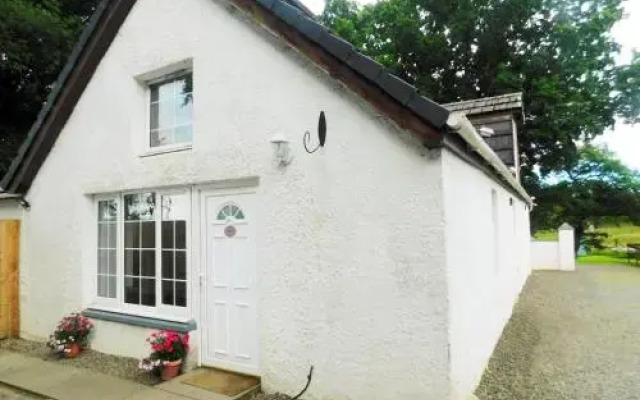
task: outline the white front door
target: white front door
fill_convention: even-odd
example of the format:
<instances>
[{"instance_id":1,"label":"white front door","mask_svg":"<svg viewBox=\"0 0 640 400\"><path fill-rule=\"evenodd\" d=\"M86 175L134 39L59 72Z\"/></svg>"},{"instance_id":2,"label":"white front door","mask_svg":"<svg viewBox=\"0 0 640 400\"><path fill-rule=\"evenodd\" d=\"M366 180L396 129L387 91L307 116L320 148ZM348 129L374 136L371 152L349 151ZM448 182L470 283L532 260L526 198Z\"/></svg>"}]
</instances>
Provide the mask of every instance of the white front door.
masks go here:
<instances>
[{"instance_id":1,"label":"white front door","mask_svg":"<svg viewBox=\"0 0 640 400\"><path fill-rule=\"evenodd\" d=\"M258 347L255 243L254 233L255 218L254 194L242 194L224 195L202 194L203 226L202 231L205 273L202 298L203 322L202 358L203 364L254 374L258 372Z\"/></svg>"}]
</instances>

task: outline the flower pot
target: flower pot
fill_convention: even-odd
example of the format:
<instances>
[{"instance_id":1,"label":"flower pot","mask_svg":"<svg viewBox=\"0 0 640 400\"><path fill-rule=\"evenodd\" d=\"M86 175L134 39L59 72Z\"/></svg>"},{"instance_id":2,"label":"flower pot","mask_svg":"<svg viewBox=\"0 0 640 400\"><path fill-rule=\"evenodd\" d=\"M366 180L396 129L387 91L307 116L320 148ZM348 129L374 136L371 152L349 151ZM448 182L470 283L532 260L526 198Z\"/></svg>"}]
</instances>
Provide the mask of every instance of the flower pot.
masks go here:
<instances>
[{"instance_id":1,"label":"flower pot","mask_svg":"<svg viewBox=\"0 0 640 400\"><path fill-rule=\"evenodd\" d=\"M170 380L174 378L179 375L182 362L182 359L174 361L168 361L163 363L161 375L162 379L166 381Z\"/></svg>"},{"instance_id":2,"label":"flower pot","mask_svg":"<svg viewBox=\"0 0 640 400\"><path fill-rule=\"evenodd\" d=\"M82 350L80 344L76 342L77 343L73 343L66 345L65 352L66 358L75 358L80 354Z\"/></svg>"}]
</instances>

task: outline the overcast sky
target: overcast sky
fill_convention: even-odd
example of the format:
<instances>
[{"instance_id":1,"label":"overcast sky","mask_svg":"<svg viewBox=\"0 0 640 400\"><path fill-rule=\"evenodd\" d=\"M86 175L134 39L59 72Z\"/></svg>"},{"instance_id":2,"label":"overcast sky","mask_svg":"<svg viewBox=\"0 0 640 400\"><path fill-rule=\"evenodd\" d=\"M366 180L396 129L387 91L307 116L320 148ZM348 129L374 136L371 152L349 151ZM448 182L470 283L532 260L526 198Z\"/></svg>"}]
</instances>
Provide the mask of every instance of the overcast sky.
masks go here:
<instances>
[{"instance_id":1,"label":"overcast sky","mask_svg":"<svg viewBox=\"0 0 640 400\"><path fill-rule=\"evenodd\" d=\"M604 143L620 157L627 165L640 170L640 124L633 126L621 124L617 124L614 130L606 133L596 141L599 143ZM640 0L626 0L625 4L626 18L614 27L613 34L616 39L623 47L622 52L619 58L619 63L626 63L630 62L632 49L640 50L640 6ZM302 0L311 10L318 14L321 13L324 7L324 0ZM357 0L363 3L368 3L376 0Z\"/></svg>"}]
</instances>

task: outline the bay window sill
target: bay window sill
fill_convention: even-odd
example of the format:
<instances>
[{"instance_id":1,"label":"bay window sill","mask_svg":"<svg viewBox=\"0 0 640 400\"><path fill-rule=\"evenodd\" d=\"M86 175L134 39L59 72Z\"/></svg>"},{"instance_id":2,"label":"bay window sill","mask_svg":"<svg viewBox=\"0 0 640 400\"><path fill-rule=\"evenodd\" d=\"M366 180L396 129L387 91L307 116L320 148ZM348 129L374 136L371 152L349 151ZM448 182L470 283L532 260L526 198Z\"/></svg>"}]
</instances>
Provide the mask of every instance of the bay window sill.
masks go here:
<instances>
[{"instance_id":1,"label":"bay window sill","mask_svg":"<svg viewBox=\"0 0 640 400\"><path fill-rule=\"evenodd\" d=\"M116 312L108 311L93 308L89 308L82 311L83 316L94 319L142 327L163 330L170 330L178 332L185 333L196 330L197 326L196 321L192 319L184 322L168 320L151 317L146 317Z\"/></svg>"}]
</instances>

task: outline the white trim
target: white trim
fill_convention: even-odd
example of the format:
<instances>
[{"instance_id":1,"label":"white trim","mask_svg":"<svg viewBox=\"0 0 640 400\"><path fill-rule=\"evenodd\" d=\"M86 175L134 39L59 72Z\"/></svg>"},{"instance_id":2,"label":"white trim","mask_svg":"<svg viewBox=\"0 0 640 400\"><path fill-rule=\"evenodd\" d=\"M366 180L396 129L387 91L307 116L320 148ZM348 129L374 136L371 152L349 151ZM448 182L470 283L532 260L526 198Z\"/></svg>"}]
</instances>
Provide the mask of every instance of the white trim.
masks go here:
<instances>
[{"instance_id":1,"label":"white trim","mask_svg":"<svg viewBox=\"0 0 640 400\"><path fill-rule=\"evenodd\" d=\"M144 91L145 112L143 144L141 153L138 154L139 157L146 157L173 152L191 150L194 141L195 131L195 122L194 113L192 114L191 123L191 130L192 136L189 142L172 143L166 145L151 147L151 128L150 124L151 110L151 105L150 86L159 83L186 75L191 74L192 83L194 79L193 66L193 60L190 58L134 77L142 87ZM194 97L194 85L192 85L192 100ZM185 126L188 124L182 124L181 126Z\"/></svg>"},{"instance_id":2,"label":"white trim","mask_svg":"<svg viewBox=\"0 0 640 400\"><path fill-rule=\"evenodd\" d=\"M221 185L217 182L201 185L194 187L193 201L198 205L193 209L197 211L197 218L194 213L194 221L198 221L192 225L193 232L199 236L193 241L198 243L193 246L193 260L197 260L199 273L198 278L198 290L194 290L198 298L196 304L194 298L194 307L197 307L197 314L199 348L197 357L199 366L204 365L204 352L207 347L205 344L207 328L206 308L202 306L202 299L206 299L206 285L202 284L206 279L206 268L207 262L203 244L206 239L206 197L223 197L233 195L258 194L259 188L259 178L248 178L225 182ZM258 366L254 368L233 363L219 362L214 364L206 363L209 365L241 373L257 376L261 376L261 350L258 346L257 353L257 360ZM259 274L256 270L255 288L256 292L256 334L261 333L260 312L260 289ZM255 203L254 208L255 215L252 219L254 227L253 233L256 241L259 239L260 219L259 209ZM259 258L256 257L256 269L259 269Z\"/></svg>"},{"instance_id":3,"label":"white trim","mask_svg":"<svg viewBox=\"0 0 640 400\"><path fill-rule=\"evenodd\" d=\"M182 322L187 322L192 314L193 299L191 297L194 271L191 265L193 254L192 246L193 196L193 189L188 186L173 186L159 189L155 188L132 190L93 195L91 224L92 230L91 251L94 261L91 265L91 282L87 286L88 307L108 311L146 317ZM155 254L156 306L149 306L125 303L124 298L124 260L125 256L124 239L124 197L128 195L155 192L156 200L156 205L154 217L156 240ZM187 202L189 206L186 230L186 269L187 273L186 286L186 307L169 306L162 304L161 284L162 280L161 260L162 242L161 228L162 216L161 200L163 195L170 195L173 194L183 194L188 197ZM97 260L98 238L98 202L106 200L115 200L118 206L117 229L117 294L115 299L102 298L97 296Z\"/></svg>"},{"instance_id":4,"label":"white trim","mask_svg":"<svg viewBox=\"0 0 640 400\"><path fill-rule=\"evenodd\" d=\"M141 158L159 155L163 154L179 152L184 151L188 151L192 149L192 143L180 143L176 144L172 144L163 146L154 147L150 147L138 156Z\"/></svg>"}]
</instances>

